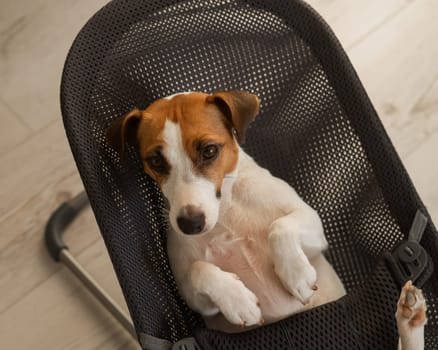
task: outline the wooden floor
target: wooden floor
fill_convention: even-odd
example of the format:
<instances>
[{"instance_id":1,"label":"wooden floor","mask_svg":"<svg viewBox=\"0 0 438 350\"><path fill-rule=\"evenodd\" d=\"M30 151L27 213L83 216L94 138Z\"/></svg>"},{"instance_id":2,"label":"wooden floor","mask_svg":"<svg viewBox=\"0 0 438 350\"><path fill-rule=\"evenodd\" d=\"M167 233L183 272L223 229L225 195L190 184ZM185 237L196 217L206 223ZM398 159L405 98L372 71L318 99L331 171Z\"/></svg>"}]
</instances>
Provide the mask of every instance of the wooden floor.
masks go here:
<instances>
[{"instance_id":1,"label":"wooden floor","mask_svg":"<svg viewBox=\"0 0 438 350\"><path fill-rule=\"evenodd\" d=\"M65 268L55 264L49 259L43 244L43 229L48 216L60 203L81 191L81 183L68 147L60 119L58 92L62 65L68 49L76 34L85 22L107 0L0 0L0 285L0 349L64 349L138 349L137 345L93 299ZM434 218L438 222L438 25L436 19L438 0L309 0L311 4L324 16L344 45L414 182ZM124 303L91 213L87 211L79 221L74 223L67 236L70 249L117 301Z\"/></svg>"}]
</instances>

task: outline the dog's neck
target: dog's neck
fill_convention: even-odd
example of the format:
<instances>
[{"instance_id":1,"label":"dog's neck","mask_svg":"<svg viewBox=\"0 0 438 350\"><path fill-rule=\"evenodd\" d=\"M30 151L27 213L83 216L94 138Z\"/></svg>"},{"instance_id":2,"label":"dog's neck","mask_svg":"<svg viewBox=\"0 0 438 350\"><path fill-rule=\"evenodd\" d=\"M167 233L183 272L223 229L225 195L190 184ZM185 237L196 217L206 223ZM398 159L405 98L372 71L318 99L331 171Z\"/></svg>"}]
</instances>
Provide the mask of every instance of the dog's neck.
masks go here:
<instances>
[{"instance_id":1,"label":"dog's neck","mask_svg":"<svg viewBox=\"0 0 438 350\"><path fill-rule=\"evenodd\" d=\"M247 175L248 177L248 172L255 168L257 165L253 159L240 147L238 149L238 161L236 167L232 172L227 174L224 178L222 186L222 192L223 196L221 199L221 212L233 206L233 202L238 202L245 198L245 193L239 190L238 184L244 182Z\"/></svg>"}]
</instances>

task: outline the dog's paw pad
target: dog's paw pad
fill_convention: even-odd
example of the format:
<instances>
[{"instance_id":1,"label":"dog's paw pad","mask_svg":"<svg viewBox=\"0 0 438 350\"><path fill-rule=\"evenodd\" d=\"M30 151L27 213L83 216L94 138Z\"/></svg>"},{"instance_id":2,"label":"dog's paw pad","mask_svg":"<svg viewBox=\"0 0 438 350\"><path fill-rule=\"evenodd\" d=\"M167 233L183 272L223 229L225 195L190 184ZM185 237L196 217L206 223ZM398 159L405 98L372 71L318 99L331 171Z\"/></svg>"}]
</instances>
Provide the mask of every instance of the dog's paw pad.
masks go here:
<instances>
[{"instance_id":1,"label":"dog's paw pad","mask_svg":"<svg viewBox=\"0 0 438 350\"><path fill-rule=\"evenodd\" d=\"M403 303L405 303L403 304L409 307L413 307L416 304L417 300L416 294L414 290L407 290L406 293L405 299Z\"/></svg>"},{"instance_id":2,"label":"dog's paw pad","mask_svg":"<svg viewBox=\"0 0 438 350\"><path fill-rule=\"evenodd\" d=\"M396 319L399 324L409 325L411 327L418 327L422 326L427 323L426 310L426 303L422 291L414 286L410 280L403 287L401 293L397 306Z\"/></svg>"}]
</instances>

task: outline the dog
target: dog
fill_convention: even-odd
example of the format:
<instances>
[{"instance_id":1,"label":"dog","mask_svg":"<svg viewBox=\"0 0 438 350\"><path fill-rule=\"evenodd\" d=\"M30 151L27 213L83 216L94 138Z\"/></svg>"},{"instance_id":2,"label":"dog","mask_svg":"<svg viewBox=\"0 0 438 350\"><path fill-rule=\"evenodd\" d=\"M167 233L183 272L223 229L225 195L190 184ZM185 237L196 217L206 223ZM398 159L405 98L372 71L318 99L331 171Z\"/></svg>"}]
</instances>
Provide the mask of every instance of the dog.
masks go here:
<instances>
[{"instance_id":1,"label":"dog","mask_svg":"<svg viewBox=\"0 0 438 350\"><path fill-rule=\"evenodd\" d=\"M197 92L181 93L157 100L144 110L135 109L113 121L107 131L108 143L123 156L127 143L137 148L145 172L158 184L169 204L168 219L170 224L167 240L167 247L170 264L180 293L191 308L203 315L209 328L229 332L237 332L243 329L277 321L293 314L341 298L346 292L337 274L322 254L328 245L318 213L304 202L288 184L257 164L239 145L245 138L246 130L259 112L259 100L256 95L243 91L222 91L211 94ZM402 290L395 317L400 331L400 348L404 350L421 349L426 307L421 291L408 282Z\"/></svg>"}]
</instances>

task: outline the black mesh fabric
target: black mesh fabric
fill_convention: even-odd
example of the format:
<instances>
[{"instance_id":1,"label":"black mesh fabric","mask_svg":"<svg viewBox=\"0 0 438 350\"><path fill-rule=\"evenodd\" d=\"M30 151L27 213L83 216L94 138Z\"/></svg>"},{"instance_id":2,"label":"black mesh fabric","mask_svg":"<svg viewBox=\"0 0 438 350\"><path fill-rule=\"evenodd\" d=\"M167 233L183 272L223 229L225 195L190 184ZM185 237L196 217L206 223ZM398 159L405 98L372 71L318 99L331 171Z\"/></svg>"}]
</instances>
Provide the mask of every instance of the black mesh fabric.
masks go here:
<instances>
[{"instance_id":1,"label":"black mesh fabric","mask_svg":"<svg viewBox=\"0 0 438 350\"><path fill-rule=\"evenodd\" d=\"M339 43L322 19L302 1L247 0L115 0L98 12L81 31L74 43L65 64L61 93L62 112L68 138L95 215L110 255L137 331L173 341L195 334L199 341L208 349L392 349L396 343L394 312L399 289L378 257L406 236L418 208L427 213L382 126L363 88ZM145 174L134 150L130 149L124 163L105 142L104 131L111 121L136 107L144 108L156 99L182 91L209 91L241 89L255 92L262 100L260 115L249 130L244 148L262 165L291 184L304 199L320 213L330 246L327 256L346 286L348 296L339 301L244 334L231 336L205 330L201 318L190 310L178 296L165 251L166 227L162 212L163 199L158 188ZM426 349L438 349L438 279L436 273L424 287L428 305L429 322L426 328ZM438 247L436 230L430 220L421 242L438 267Z\"/></svg>"},{"instance_id":2,"label":"black mesh fabric","mask_svg":"<svg viewBox=\"0 0 438 350\"><path fill-rule=\"evenodd\" d=\"M373 274L368 280L372 288L355 288L345 297L339 300L290 317L286 320L258 329L236 335L209 331L204 329L199 330L197 336L203 349L207 350L220 349L238 350L243 349L334 349L341 350L364 349L396 349L398 340L396 325L392 320L394 316L394 308L399 296L398 286L394 283L383 261L379 262Z\"/></svg>"}]
</instances>

